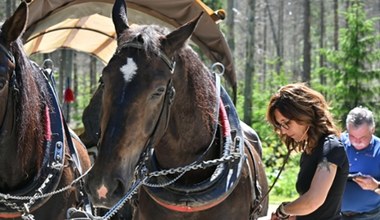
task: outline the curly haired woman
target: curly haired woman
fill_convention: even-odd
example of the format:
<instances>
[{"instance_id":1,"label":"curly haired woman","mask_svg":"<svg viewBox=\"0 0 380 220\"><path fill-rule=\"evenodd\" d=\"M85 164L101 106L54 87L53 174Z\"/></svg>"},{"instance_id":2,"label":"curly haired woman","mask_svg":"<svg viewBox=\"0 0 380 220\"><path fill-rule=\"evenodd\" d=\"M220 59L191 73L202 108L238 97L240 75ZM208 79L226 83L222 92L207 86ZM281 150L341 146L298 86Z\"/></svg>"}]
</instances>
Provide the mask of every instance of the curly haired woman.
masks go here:
<instances>
[{"instance_id":1,"label":"curly haired woman","mask_svg":"<svg viewBox=\"0 0 380 220\"><path fill-rule=\"evenodd\" d=\"M322 94L310 88L303 83L296 83L281 87L278 92L271 97L267 111L267 119L288 149L290 151L294 150L301 153L300 168L296 184L296 189L299 194L298 198L291 202L283 202L272 215L271 220L286 219L309 220L336 220L341 219L340 211L343 192L344 191L348 173L348 160L343 146L339 139L339 131L334 123L329 107Z\"/></svg>"}]
</instances>

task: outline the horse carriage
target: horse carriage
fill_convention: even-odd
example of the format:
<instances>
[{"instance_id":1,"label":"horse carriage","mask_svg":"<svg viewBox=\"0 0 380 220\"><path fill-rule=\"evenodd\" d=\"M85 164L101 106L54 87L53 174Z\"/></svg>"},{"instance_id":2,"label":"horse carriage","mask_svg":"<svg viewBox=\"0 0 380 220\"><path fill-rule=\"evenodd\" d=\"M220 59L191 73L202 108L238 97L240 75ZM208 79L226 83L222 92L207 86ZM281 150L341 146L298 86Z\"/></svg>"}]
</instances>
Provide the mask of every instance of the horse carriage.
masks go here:
<instances>
[{"instance_id":1,"label":"horse carriage","mask_svg":"<svg viewBox=\"0 0 380 220\"><path fill-rule=\"evenodd\" d=\"M258 137L254 131L239 120L233 102L221 83L220 72L225 69L227 78L233 88L236 84L231 65L216 64L214 69L208 69L188 43L195 30L209 15L200 13L187 22L171 30L157 25L130 24L125 0L116 0L112 10L112 19L117 39L116 50L103 71L97 99L101 98L99 121L98 152L91 170L88 155L81 156L85 147L70 147L70 143L78 141L67 127L55 98L55 92L51 86L49 76L26 57L19 37L25 30L27 5L22 3L11 18L1 28L1 76L0 99L3 103L0 112L3 119L0 144L14 144L12 149L2 147L1 162L6 165L19 160L18 166L11 170L1 170L2 180L0 185L1 199L0 215L7 217L8 212L1 210L12 208L12 203L16 204L14 210L21 215L12 217L46 219L118 219L117 213L127 207L128 213L119 219L255 219L266 214L268 206L268 198L264 195L268 189ZM101 217L93 215L92 207L109 210ZM29 84L34 85L19 99L12 99ZM28 101L35 107L31 112L24 114ZM24 187L33 192L34 196L22 196ZM50 173L44 170L56 170L56 163L63 173ZM27 197L20 206L13 199ZM37 201L46 199L46 204L33 206ZM20 129L12 129L16 124L28 126ZM53 118L60 118L60 127ZM53 207L60 209L55 213L51 213ZM63 176L73 170L68 179ZM22 137L11 135L13 130ZM66 180L58 184L55 179ZM47 186L52 182L58 187ZM70 188L70 192L58 190ZM65 217L64 210L69 210ZM9 140L8 136L17 138ZM54 187L53 193L48 192Z\"/></svg>"}]
</instances>

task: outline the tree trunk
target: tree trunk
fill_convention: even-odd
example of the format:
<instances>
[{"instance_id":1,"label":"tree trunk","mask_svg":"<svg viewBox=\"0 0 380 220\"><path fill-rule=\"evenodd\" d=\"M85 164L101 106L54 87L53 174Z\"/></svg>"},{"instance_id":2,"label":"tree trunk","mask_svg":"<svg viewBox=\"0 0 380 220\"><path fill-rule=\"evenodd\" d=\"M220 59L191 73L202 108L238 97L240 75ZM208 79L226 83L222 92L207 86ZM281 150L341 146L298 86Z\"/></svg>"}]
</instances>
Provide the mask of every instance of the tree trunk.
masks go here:
<instances>
[{"instance_id":1,"label":"tree trunk","mask_svg":"<svg viewBox=\"0 0 380 220\"><path fill-rule=\"evenodd\" d=\"M72 51L67 49L63 49L62 52L61 56L60 75L60 83L59 87L61 92L60 93L65 91L67 88L71 88L72 80L72 71L73 53ZM70 104L65 102L63 95L62 94L60 99L63 104L62 109L64 115L67 123L71 122L70 121Z\"/></svg>"},{"instance_id":2,"label":"tree trunk","mask_svg":"<svg viewBox=\"0 0 380 220\"><path fill-rule=\"evenodd\" d=\"M97 78L96 74L97 70L97 59L95 57L91 56L90 61L90 91L92 95L96 90L97 88Z\"/></svg>"},{"instance_id":3,"label":"tree trunk","mask_svg":"<svg viewBox=\"0 0 380 220\"><path fill-rule=\"evenodd\" d=\"M339 50L339 23L338 6L338 0L334 0L333 4L334 22L334 48L335 50Z\"/></svg>"},{"instance_id":4,"label":"tree trunk","mask_svg":"<svg viewBox=\"0 0 380 220\"><path fill-rule=\"evenodd\" d=\"M298 13L292 13L292 17L291 32L290 34L291 38L291 47L290 45L291 51L291 59L292 67L291 65L292 78L298 80L300 76L302 71L300 65L300 58L301 54L299 42L301 38L301 35L299 26L300 26L299 22L302 16ZM302 10L302 4L298 1L294 1L292 9L293 12L298 12Z\"/></svg>"},{"instance_id":5,"label":"tree trunk","mask_svg":"<svg viewBox=\"0 0 380 220\"><path fill-rule=\"evenodd\" d=\"M267 9L269 19L273 37L273 41L275 45L276 53L278 60L280 57L280 47L278 37L276 33L276 30L272 15L270 7L268 0L264 0L266 1L266 11ZM277 73L279 74L278 70Z\"/></svg>"},{"instance_id":6,"label":"tree trunk","mask_svg":"<svg viewBox=\"0 0 380 220\"><path fill-rule=\"evenodd\" d=\"M324 0L320 0L320 40L319 44L320 49L323 49L324 47L325 26L324 16L325 12L324 7ZM319 65L320 67L324 67L324 63L325 59L324 55L320 53L319 61ZM326 83L326 78L324 74L321 74L320 77L320 83L323 85L327 84Z\"/></svg>"},{"instance_id":7,"label":"tree trunk","mask_svg":"<svg viewBox=\"0 0 380 220\"><path fill-rule=\"evenodd\" d=\"M255 42L255 8L256 0L249 0L248 3L248 34L246 44L247 44L246 57L245 79L244 98L244 120L248 125L252 125L252 112L253 82L253 76L255 71L254 64Z\"/></svg>"},{"instance_id":8,"label":"tree trunk","mask_svg":"<svg viewBox=\"0 0 380 220\"><path fill-rule=\"evenodd\" d=\"M283 55L284 49L284 36L283 32L284 26L283 20L284 22L284 1L279 1L279 6L278 11L279 9L278 20L278 30L277 28L278 34L277 33L278 39L278 52L277 50L278 56L278 62L276 66L276 72L279 74L283 66L284 54Z\"/></svg>"},{"instance_id":9,"label":"tree trunk","mask_svg":"<svg viewBox=\"0 0 380 220\"><path fill-rule=\"evenodd\" d=\"M72 79L73 77L72 84L75 99L74 102L75 103L73 106L73 115L77 115L79 111L78 107L79 107L77 99L79 92L78 84L79 86L78 80L78 76L77 53L74 51L72 51L73 55L73 70Z\"/></svg>"},{"instance_id":10,"label":"tree trunk","mask_svg":"<svg viewBox=\"0 0 380 220\"><path fill-rule=\"evenodd\" d=\"M302 81L310 85L311 60L311 52L310 31L310 0L304 0L304 26L303 35L304 39L303 60L303 64Z\"/></svg>"},{"instance_id":11,"label":"tree trunk","mask_svg":"<svg viewBox=\"0 0 380 220\"><path fill-rule=\"evenodd\" d=\"M6 4L5 17L8 18L12 15L13 11L12 10L12 2L13 4L14 0L6 0Z\"/></svg>"},{"instance_id":12,"label":"tree trunk","mask_svg":"<svg viewBox=\"0 0 380 220\"><path fill-rule=\"evenodd\" d=\"M231 51L232 55L234 55L235 46L234 29L234 20L235 18L233 9L235 4L235 1L233 0L228 0L227 5L227 20L226 18L227 31L226 36L227 34L227 42Z\"/></svg>"},{"instance_id":13,"label":"tree trunk","mask_svg":"<svg viewBox=\"0 0 380 220\"><path fill-rule=\"evenodd\" d=\"M268 14L267 10L264 10L263 27L263 63L262 68L263 68L262 72L263 74L263 78L262 89L264 90L266 89L267 75L267 42L268 22L267 20Z\"/></svg>"}]
</instances>

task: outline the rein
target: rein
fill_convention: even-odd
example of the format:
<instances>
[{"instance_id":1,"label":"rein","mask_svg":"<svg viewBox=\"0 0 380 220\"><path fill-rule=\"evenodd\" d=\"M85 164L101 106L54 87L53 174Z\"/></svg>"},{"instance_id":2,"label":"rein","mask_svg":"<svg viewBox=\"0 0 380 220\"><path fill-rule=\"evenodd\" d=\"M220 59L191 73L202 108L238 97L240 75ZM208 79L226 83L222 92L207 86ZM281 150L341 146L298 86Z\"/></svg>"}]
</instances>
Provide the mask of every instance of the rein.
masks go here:
<instances>
[{"instance_id":1,"label":"rein","mask_svg":"<svg viewBox=\"0 0 380 220\"><path fill-rule=\"evenodd\" d=\"M261 205L266 198L267 197L268 197L270 192L271 192L279 178L287 163L290 157L291 153L294 149L293 147L292 149L288 150L288 151L281 167L280 170L277 175L275 179L269 189L262 197L258 202L258 204L254 210L253 209L253 213L257 212L261 207Z\"/></svg>"}]
</instances>

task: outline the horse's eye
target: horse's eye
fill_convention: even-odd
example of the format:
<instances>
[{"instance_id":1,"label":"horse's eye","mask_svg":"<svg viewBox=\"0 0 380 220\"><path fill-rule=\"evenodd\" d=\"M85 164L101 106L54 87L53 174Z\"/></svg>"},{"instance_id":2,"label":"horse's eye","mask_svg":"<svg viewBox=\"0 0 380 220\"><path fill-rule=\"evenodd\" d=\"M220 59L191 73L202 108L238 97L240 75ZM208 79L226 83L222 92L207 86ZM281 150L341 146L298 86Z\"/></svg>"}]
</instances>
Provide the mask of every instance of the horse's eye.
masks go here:
<instances>
[{"instance_id":1,"label":"horse's eye","mask_svg":"<svg viewBox=\"0 0 380 220\"><path fill-rule=\"evenodd\" d=\"M160 87L157 89L156 90L152 95L151 98L159 98L161 95L162 97L162 95L165 91L165 87Z\"/></svg>"},{"instance_id":2,"label":"horse's eye","mask_svg":"<svg viewBox=\"0 0 380 220\"><path fill-rule=\"evenodd\" d=\"M1 90L5 87L6 83L6 81L4 80L0 80L0 90Z\"/></svg>"},{"instance_id":3,"label":"horse's eye","mask_svg":"<svg viewBox=\"0 0 380 220\"><path fill-rule=\"evenodd\" d=\"M3 66L0 66L0 74L6 74L7 72L7 68Z\"/></svg>"}]
</instances>

